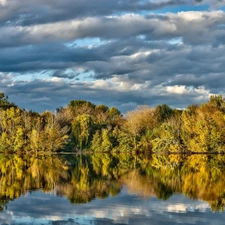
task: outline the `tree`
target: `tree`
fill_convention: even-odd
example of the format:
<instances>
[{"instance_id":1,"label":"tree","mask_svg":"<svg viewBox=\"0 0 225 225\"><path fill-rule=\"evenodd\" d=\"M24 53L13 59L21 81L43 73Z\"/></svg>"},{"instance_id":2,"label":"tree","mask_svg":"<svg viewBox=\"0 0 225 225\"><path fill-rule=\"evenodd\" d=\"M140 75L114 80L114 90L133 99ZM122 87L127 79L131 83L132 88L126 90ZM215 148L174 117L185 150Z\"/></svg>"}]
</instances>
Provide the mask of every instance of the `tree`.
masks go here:
<instances>
[{"instance_id":1,"label":"tree","mask_svg":"<svg viewBox=\"0 0 225 225\"><path fill-rule=\"evenodd\" d=\"M181 119L174 116L172 116L172 117L158 127L156 127L154 131L153 140L151 140L151 142L153 146L153 152L181 152L181 151L183 148L181 136Z\"/></svg>"},{"instance_id":2,"label":"tree","mask_svg":"<svg viewBox=\"0 0 225 225\"><path fill-rule=\"evenodd\" d=\"M182 129L182 136L184 143L190 151L201 152L213 152L215 151L220 152L224 150L225 140L225 136L224 131L225 123L224 114L215 104L207 103L209 104L204 104L199 107L191 108L191 110L187 110L183 112L182 117L183 124Z\"/></svg>"},{"instance_id":3,"label":"tree","mask_svg":"<svg viewBox=\"0 0 225 225\"><path fill-rule=\"evenodd\" d=\"M11 107L16 107L14 103L10 103L8 100L8 96L5 96L5 94L0 92L0 110L1 108L5 110L6 109L10 108Z\"/></svg>"},{"instance_id":4,"label":"tree","mask_svg":"<svg viewBox=\"0 0 225 225\"><path fill-rule=\"evenodd\" d=\"M216 106L218 109L224 113L225 113L225 100L222 95L211 95L208 103L210 105Z\"/></svg>"},{"instance_id":5,"label":"tree","mask_svg":"<svg viewBox=\"0 0 225 225\"><path fill-rule=\"evenodd\" d=\"M107 123L108 115L109 108L107 106L103 105L97 105L95 108L95 112L96 122L101 125L105 125Z\"/></svg>"},{"instance_id":6,"label":"tree","mask_svg":"<svg viewBox=\"0 0 225 225\"><path fill-rule=\"evenodd\" d=\"M122 116L121 112L116 108L115 107L111 107L109 110L108 115L110 124L113 126L115 126L121 123L122 119L121 121Z\"/></svg>"},{"instance_id":7,"label":"tree","mask_svg":"<svg viewBox=\"0 0 225 225\"><path fill-rule=\"evenodd\" d=\"M84 114L77 116L72 123L72 136L73 136L75 141L75 145L78 145L80 148L85 147L90 143L88 142L92 139L93 131L92 133L93 125L93 121L90 115Z\"/></svg>"},{"instance_id":8,"label":"tree","mask_svg":"<svg viewBox=\"0 0 225 225\"><path fill-rule=\"evenodd\" d=\"M122 143L127 142L127 144L133 146L134 149L137 149L138 145L138 143L143 135L144 135L148 132L152 131L155 125L154 116L154 109L148 106L141 106L135 110L131 111L128 112L125 119L124 123L122 125L122 135L120 138L121 141L122 139Z\"/></svg>"},{"instance_id":9,"label":"tree","mask_svg":"<svg viewBox=\"0 0 225 225\"><path fill-rule=\"evenodd\" d=\"M93 138L91 142L91 149L96 152L102 151L102 136L99 130L97 130L93 137Z\"/></svg>"},{"instance_id":10,"label":"tree","mask_svg":"<svg viewBox=\"0 0 225 225\"><path fill-rule=\"evenodd\" d=\"M68 106L71 110L72 112L74 117L75 117L82 114L86 114L90 115L94 114L95 105L92 103L88 101L82 100L71 100Z\"/></svg>"},{"instance_id":11,"label":"tree","mask_svg":"<svg viewBox=\"0 0 225 225\"><path fill-rule=\"evenodd\" d=\"M168 105L164 104L162 105L158 105L155 110L155 116L158 123L162 123L166 120L170 118L170 117L173 113L173 111Z\"/></svg>"},{"instance_id":12,"label":"tree","mask_svg":"<svg viewBox=\"0 0 225 225\"><path fill-rule=\"evenodd\" d=\"M16 131L14 144L14 148L16 152L21 152L25 146L25 133L23 128L22 127L18 127Z\"/></svg>"}]
</instances>

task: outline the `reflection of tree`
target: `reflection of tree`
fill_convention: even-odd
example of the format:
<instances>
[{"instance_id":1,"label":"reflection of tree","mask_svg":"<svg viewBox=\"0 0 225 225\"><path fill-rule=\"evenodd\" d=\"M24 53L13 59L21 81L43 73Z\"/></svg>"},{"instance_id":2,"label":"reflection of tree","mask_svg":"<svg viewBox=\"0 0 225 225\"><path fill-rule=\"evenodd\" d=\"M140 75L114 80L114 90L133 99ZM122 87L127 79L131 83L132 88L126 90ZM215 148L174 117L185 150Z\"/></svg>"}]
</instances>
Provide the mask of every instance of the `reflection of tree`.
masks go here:
<instances>
[{"instance_id":1,"label":"reflection of tree","mask_svg":"<svg viewBox=\"0 0 225 225\"><path fill-rule=\"evenodd\" d=\"M209 201L209 203L211 207L212 211L223 211L224 210L225 202L225 198L220 198L218 199L217 199L213 201Z\"/></svg>"},{"instance_id":2,"label":"reflection of tree","mask_svg":"<svg viewBox=\"0 0 225 225\"><path fill-rule=\"evenodd\" d=\"M155 195L159 198L166 200L174 193L182 193L192 199L200 199L208 202L213 211L224 209L225 201L225 192L224 188L225 184L225 155L192 155L188 156L176 154L174 155L153 155L148 164L146 161L146 157L139 159L139 164L138 169L123 176L123 181L128 187L131 192L136 193L143 196L143 197Z\"/></svg>"},{"instance_id":3,"label":"reflection of tree","mask_svg":"<svg viewBox=\"0 0 225 225\"><path fill-rule=\"evenodd\" d=\"M56 182L67 175L66 170L68 169L63 165L63 161L56 157L45 157L37 158L33 157L29 158L23 158L16 155L10 155L6 156L1 154L0 159L0 171L1 181L0 191L1 195L0 199L2 203L7 203L7 200L12 200L19 197L20 195L24 195L30 190L34 190L42 188L45 191L51 191L54 187Z\"/></svg>"},{"instance_id":4,"label":"reflection of tree","mask_svg":"<svg viewBox=\"0 0 225 225\"><path fill-rule=\"evenodd\" d=\"M222 155L217 156L215 155L194 155L188 157L182 169L183 189L182 191L190 197L193 198L199 198L208 202L211 206L212 210L221 210L221 206L222 208L225 200L225 189L224 191L225 179L224 169L225 163L225 157Z\"/></svg>"},{"instance_id":5,"label":"reflection of tree","mask_svg":"<svg viewBox=\"0 0 225 225\"><path fill-rule=\"evenodd\" d=\"M160 154L151 156L143 155L117 154L112 155L108 154L94 154L90 155L70 155L58 157L57 156L21 157L17 155L0 155L0 210L4 210L8 202L32 190L41 189L46 192L54 191L56 195L64 196L68 198L71 203L85 203L97 198L104 198L117 195L120 191L123 185L127 186L129 192L145 197L156 196L161 199L166 200L174 193L182 193L192 199L200 199L206 201L210 204L212 210L223 210L225 205L225 172L225 155L161 155Z\"/></svg>"},{"instance_id":6,"label":"reflection of tree","mask_svg":"<svg viewBox=\"0 0 225 225\"><path fill-rule=\"evenodd\" d=\"M160 199L166 200L170 198L172 196L173 192L173 191L170 187L165 185L162 183L158 185L156 192L156 196Z\"/></svg>"},{"instance_id":7,"label":"reflection of tree","mask_svg":"<svg viewBox=\"0 0 225 225\"><path fill-rule=\"evenodd\" d=\"M95 198L105 198L109 195L114 196L120 192L121 186L117 182L117 180L113 174L113 170L114 166L113 159L114 158L110 159L109 155L105 155L101 154L99 155L95 155L87 156L81 155L74 158L73 162L70 167L70 178L64 187L61 186L57 187L57 191L62 195L66 195L69 200L73 203L84 203L90 201Z\"/></svg>"}]
</instances>

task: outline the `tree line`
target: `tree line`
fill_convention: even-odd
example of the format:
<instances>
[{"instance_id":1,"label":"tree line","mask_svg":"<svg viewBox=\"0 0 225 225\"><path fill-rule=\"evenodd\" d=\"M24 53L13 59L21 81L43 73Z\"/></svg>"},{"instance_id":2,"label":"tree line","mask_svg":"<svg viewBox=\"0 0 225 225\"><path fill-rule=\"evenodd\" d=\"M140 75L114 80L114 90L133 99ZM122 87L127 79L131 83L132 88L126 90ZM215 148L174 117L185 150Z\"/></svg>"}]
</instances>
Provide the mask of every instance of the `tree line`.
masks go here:
<instances>
[{"instance_id":1,"label":"tree line","mask_svg":"<svg viewBox=\"0 0 225 225\"><path fill-rule=\"evenodd\" d=\"M65 107L57 108L55 113L48 111L39 113L22 109L13 103L9 102L8 97L4 93L0 93L0 151L4 152L37 154L49 152L87 150L97 152L142 152L146 151L162 153L220 153L224 152L225 142L225 100L222 95L212 95L208 102L198 105L191 105L184 109L172 109L167 104L159 105L155 108L145 105L128 112L124 117L117 108L113 107L109 108L105 105L96 105L88 101L82 100L73 100Z\"/></svg>"}]
</instances>

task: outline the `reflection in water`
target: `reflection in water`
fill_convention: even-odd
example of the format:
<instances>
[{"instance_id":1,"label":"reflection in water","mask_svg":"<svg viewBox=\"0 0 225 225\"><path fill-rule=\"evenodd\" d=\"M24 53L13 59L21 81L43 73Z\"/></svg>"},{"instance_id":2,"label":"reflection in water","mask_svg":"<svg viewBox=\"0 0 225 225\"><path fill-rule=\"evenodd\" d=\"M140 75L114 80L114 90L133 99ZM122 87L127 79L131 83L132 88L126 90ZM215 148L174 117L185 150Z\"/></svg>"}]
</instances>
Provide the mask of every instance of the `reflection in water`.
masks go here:
<instances>
[{"instance_id":1,"label":"reflection in water","mask_svg":"<svg viewBox=\"0 0 225 225\"><path fill-rule=\"evenodd\" d=\"M73 155L57 156L21 157L17 155L0 155L0 201L2 213L0 215L0 225L7 224L104 224L149 224L150 220L154 224L210 224L221 224L225 218L224 213L214 213L210 211L223 211L225 200L225 155L154 155L150 156L142 155L122 155L94 154L92 155Z\"/></svg>"}]
</instances>

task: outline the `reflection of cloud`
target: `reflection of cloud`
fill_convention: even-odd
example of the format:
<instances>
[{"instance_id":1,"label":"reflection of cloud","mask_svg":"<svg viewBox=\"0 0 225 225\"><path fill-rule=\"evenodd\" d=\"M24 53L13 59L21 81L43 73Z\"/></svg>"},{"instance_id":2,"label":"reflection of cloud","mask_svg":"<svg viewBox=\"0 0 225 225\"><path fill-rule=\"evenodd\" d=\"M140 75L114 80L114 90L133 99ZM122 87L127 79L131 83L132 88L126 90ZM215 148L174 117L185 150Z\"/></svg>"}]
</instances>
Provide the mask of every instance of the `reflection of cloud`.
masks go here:
<instances>
[{"instance_id":1,"label":"reflection of cloud","mask_svg":"<svg viewBox=\"0 0 225 225\"><path fill-rule=\"evenodd\" d=\"M180 203L178 204L168 205L167 210L169 212L177 212L177 213L181 212L185 213L189 211L192 212L198 211L202 212L206 212L209 209L208 204L204 203L200 204L202 203L192 204L185 204L187 205Z\"/></svg>"},{"instance_id":2,"label":"reflection of cloud","mask_svg":"<svg viewBox=\"0 0 225 225\"><path fill-rule=\"evenodd\" d=\"M52 195L46 195L39 191L22 197L8 204L8 209L3 212L0 216L0 225L7 224L11 225L26 224L64 224L68 225L75 224L87 224L85 225L94 224L98 225L103 224L156 224L166 225L179 224L194 224L203 225L217 220L216 225L220 225L219 221L223 221L225 218L225 214L212 214L207 203L190 200L180 195L173 196L167 201L162 201L155 198L145 199L139 198L138 196L127 194L126 189L124 189L118 196L105 199L97 199L89 203L72 205L66 199Z\"/></svg>"}]
</instances>

